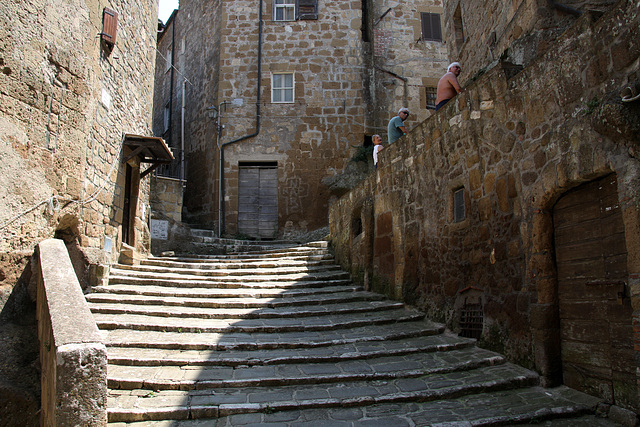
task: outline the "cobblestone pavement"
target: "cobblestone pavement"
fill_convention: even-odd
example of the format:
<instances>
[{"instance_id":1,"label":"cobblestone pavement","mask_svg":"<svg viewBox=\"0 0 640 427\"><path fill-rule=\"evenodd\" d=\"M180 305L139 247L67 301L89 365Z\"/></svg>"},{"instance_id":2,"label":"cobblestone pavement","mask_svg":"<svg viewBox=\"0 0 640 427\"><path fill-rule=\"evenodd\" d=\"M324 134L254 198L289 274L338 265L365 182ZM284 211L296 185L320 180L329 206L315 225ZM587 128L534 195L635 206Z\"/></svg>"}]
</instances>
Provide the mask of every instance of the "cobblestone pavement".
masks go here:
<instances>
[{"instance_id":1,"label":"cobblestone pavement","mask_svg":"<svg viewBox=\"0 0 640 427\"><path fill-rule=\"evenodd\" d=\"M545 389L538 386L538 374L507 362L502 355L476 347L475 341L446 332L444 326L425 319L422 313L356 287L333 262L324 241L312 244L248 254L183 258L153 258L137 266L118 266L112 269L108 285L96 287L87 298L108 348L109 420L112 425L159 426L461 426L526 424L614 426L610 420L595 417L599 400L565 387Z\"/></svg>"}]
</instances>

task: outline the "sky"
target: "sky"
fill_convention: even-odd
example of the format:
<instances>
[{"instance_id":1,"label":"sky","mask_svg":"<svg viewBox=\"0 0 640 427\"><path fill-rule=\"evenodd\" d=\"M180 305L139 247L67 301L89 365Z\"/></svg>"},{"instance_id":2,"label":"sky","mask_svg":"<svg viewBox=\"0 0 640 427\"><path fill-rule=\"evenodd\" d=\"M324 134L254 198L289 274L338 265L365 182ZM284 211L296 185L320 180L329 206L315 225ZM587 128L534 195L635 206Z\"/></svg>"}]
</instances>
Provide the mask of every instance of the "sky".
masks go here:
<instances>
[{"instance_id":1,"label":"sky","mask_svg":"<svg viewBox=\"0 0 640 427\"><path fill-rule=\"evenodd\" d=\"M158 17L164 24L170 16L174 9L178 9L179 5L179 0L159 0L159 10Z\"/></svg>"}]
</instances>

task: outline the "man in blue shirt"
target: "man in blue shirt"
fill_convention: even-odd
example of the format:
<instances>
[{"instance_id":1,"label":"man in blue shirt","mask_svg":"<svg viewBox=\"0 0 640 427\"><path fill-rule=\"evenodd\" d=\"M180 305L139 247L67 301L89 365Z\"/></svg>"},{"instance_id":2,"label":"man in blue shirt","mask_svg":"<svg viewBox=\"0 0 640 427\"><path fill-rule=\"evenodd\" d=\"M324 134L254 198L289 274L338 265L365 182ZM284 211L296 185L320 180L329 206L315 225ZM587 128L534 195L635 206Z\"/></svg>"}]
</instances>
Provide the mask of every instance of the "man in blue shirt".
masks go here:
<instances>
[{"instance_id":1,"label":"man in blue shirt","mask_svg":"<svg viewBox=\"0 0 640 427\"><path fill-rule=\"evenodd\" d=\"M408 132L407 128L404 126L404 122L409 115L409 110L403 107L399 110L398 115L394 117L389 121L387 130L388 132L388 138L389 144L393 143L402 136L407 134Z\"/></svg>"}]
</instances>

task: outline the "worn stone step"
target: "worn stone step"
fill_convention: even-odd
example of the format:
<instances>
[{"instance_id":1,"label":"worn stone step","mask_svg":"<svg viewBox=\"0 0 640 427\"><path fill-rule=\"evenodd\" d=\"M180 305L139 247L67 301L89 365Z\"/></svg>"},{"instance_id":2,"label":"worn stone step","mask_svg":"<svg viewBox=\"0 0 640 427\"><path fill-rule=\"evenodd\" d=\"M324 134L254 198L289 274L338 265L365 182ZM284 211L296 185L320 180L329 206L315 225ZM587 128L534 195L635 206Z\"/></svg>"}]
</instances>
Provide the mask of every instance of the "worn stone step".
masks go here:
<instances>
[{"instance_id":1,"label":"worn stone step","mask_svg":"<svg viewBox=\"0 0 640 427\"><path fill-rule=\"evenodd\" d=\"M367 312L355 314L343 314L294 318L254 319L213 319L178 317L164 317L130 314L106 314L96 313L92 314L100 330L121 329L127 329L153 331L207 333L224 333L228 334L240 332L252 333L257 332L271 333L317 331L325 331L363 326L416 321L424 318L424 313L403 308L376 312Z\"/></svg>"},{"instance_id":2,"label":"worn stone step","mask_svg":"<svg viewBox=\"0 0 640 427\"><path fill-rule=\"evenodd\" d=\"M353 293L363 289L347 281L329 281L325 287L316 287L287 289L283 288L244 288L178 287L172 287L169 283L162 286L152 285L125 284L110 284L106 286L95 286L90 295L101 293L127 295L141 295L162 297L191 298L213 298L220 299L224 298L249 299L268 299L274 302L278 299L305 297L323 298L327 295Z\"/></svg>"},{"instance_id":3,"label":"worn stone step","mask_svg":"<svg viewBox=\"0 0 640 427\"><path fill-rule=\"evenodd\" d=\"M345 303L328 303L321 305L286 307L263 307L241 308L190 306L180 305L178 301L172 305L165 305L161 303L157 305L129 303L119 301L112 303L86 298L90 301L89 306L93 313L108 314L127 314L166 317L183 318L216 319L261 319L310 317L321 315L334 315L364 313L373 311L380 312L386 310L399 309L403 307L402 303L387 300L373 301L352 301Z\"/></svg>"},{"instance_id":4,"label":"worn stone step","mask_svg":"<svg viewBox=\"0 0 640 427\"><path fill-rule=\"evenodd\" d=\"M402 356L417 353L424 353L450 351L470 347L477 341L447 333L443 334L376 341L366 341L320 347L244 350L198 350L114 347L107 347L109 364L132 366L261 366L280 364L305 363L323 363L359 360L398 355Z\"/></svg>"},{"instance_id":5,"label":"worn stone step","mask_svg":"<svg viewBox=\"0 0 640 427\"><path fill-rule=\"evenodd\" d=\"M283 257L251 257L244 259L240 259L235 257L215 258L198 258L176 257L169 258L165 257L154 257L141 261L141 266L157 266L179 268L204 268L202 269L223 268L228 265L232 268L272 265L287 266L310 265L322 265L334 263L334 259L329 253L324 254L294 255Z\"/></svg>"},{"instance_id":6,"label":"worn stone step","mask_svg":"<svg viewBox=\"0 0 640 427\"><path fill-rule=\"evenodd\" d=\"M440 334L444 332L444 325L425 320L419 321L355 327L347 329L319 330L301 332L263 333L233 333L229 332L215 333L199 333L144 331L125 329L105 330L101 331L105 344L109 347L125 347L167 349L202 350L252 350L302 348L314 348L355 343L374 342Z\"/></svg>"},{"instance_id":7,"label":"worn stone step","mask_svg":"<svg viewBox=\"0 0 640 427\"><path fill-rule=\"evenodd\" d=\"M108 400L108 416L110 422L126 422L160 419L212 418L244 413L360 406L370 404L433 401L476 393L515 389L536 385L539 378L535 373L512 364L502 364L471 370L432 374L420 377L372 381L356 381L343 384L326 384L283 386L273 389L269 387L225 388L183 391L179 390L155 391L141 389L127 390L110 390Z\"/></svg>"},{"instance_id":8,"label":"worn stone step","mask_svg":"<svg viewBox=\"0 0 640 427\"><path fill-rule=\"evenodd\" d=\"M168 421L146 421L127 424L114 422L111 427L179 427L290 426L335 426L354 427L373 426L406 427L415 426L448 427L495 426L516 425L613 427L620 425L607 419L584 414L593 413L599 400L564 386L554 388L533 387L466 395L445 401L439 400L424 402L398 403L385 403L361 406L279 411L269 411L225 416L215 419L189 419Z\"/></svg>"},{"instance_id":9,"label":"worn stone step","mask_svg":"<svg viewBox=\"0 0 640 427\"><path fill-rule=\"evenodd\" d=\"M182 295L173 296L172 294L148 295L133 293L106 293L96 292L85 295L88 302L96 304L124 304L147 305L164 305L167 310L171 307L192 307L238 309L255 309L295 307L321 305L327 305L327 308L318 308L324 311L329 309L331 304L357 303L367 301L383 301L384 299L381 295L370 292L360 291L317 294L310 296L290 296L286 294L279 298L260 297L256 298L248 297L238 298L201 296L193 297Z\"/></svg>"},{"instance_id":10,"label":"worn stone step","mask_svg":"<svg viewBox=\"0 0 640 427\"><path fill-rule=\"evenodd\" d=\"M293 385L336 383L345 384L352 381L372 381L405 378L413 378L432 374L471 370L505 363L504 357L491 351L468 347L447 352L387 356L368 359L321 363L309 363L256 366L239 366L235 367L223 366L138 366L108 365L108 386L112 389L188 390L239 387L275 387Z\"/></svg>"},{"instance_id":11,"label":"worn stone step","mask_svg":"<svg viewBox=\"0 0 640 427\"><path fill-rule=\"evenodd\" d=\"M326 242L319 242L326 246L317 246L310 243L305 245L291 246L286 245L278 247L264 245L252 247L245 245L238 245L232 248L227 247L223 253L211 254L206 254L180 255L172 257L152 257L155 258L179 258L202 259L217 259L234 258L238 259L249 258L256 258L281 257L305 255L311 255L326 254L330 253Z\"/></svg>"},{"instance_id":12,"label":"worn stone step","mask_svg":"<svg viewBox=\"0 0 640 427\"><path fill-rule=\"evenodd\" d=\"M142 277L146 277L158 275L166 275L170 277L188 277L192 276L217 277L252 276L256 275L269 277L274 276L308 274L321 276L322 275L330 275L333 273L344 273L339 267L332 263L317 263L294 265L270 265L267 263L256 263L253 265L249 264L245 266L241 265L226 264L223 266L210 265L206 264L192 268L176 268L169 266L139 265L119 265L115 266L110 270L115 274L123 275L132 274Z\"/></svg>"},{"instance_id":13,"label":"worn stone step","mask_svg":"<svg viewBox=\"0 0 640 427\"><path fill-rule=\"evenodd\" d=\"M116 284L161 285L184 287L245 287L273 288L280 287L294 288L307 287L321 287L329 282L342 281L341 284L345 284L350 278L348 273L338 271L321 274L317 273L308 273L285 274L271 277L264 275L252 275L224 276L208 278L200 276L194 276L175 274L167 274L157 275L152 273L115 271L109 277L109 284Z\"/></svg>"}]
</instances>

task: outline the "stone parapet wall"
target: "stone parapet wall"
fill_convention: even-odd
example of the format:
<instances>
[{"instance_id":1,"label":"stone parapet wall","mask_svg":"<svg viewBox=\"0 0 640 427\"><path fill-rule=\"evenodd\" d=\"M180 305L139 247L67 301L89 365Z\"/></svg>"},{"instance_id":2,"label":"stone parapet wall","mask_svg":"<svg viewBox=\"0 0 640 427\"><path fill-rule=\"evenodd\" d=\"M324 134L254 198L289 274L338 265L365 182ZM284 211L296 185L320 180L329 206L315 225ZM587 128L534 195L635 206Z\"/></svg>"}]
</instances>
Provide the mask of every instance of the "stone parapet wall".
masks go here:
<instances>
[{"instance_id":1,"label":"stone parapet wall","mask_svg":"<svg viewBox=\"0 0 640 427\"><path fill-rule=\"evenodd\" d=\"M338 261L371 289L423 308L429 316L459 331L461 301L473 294L482 302L484 316L481 343L505 353L512 360L538 369L551 384L553 380L554 341L558 339L549 313L558 311L551 211L558 198L573 187L616 172L619 198L625 223L632 304L636 312L640 307L640 289L634 280L640 270L638 255L639 234L640 174L638 133L631 132L637 124L638 105L622 104L618 95L623 87L640 80L637 1L622 1L605 16L585 14L541 57L515 76L507 73L500 62L476 80L434 116L418 125L410 134L380 152L378 171L330 207L331 237ZM463 189L464 220L454 221L454 192ZM627 125L613 126L616 117Z\"/></svg>"},{"instance_id":2,"label":"stone parapet wall","mask_svg":"<svg viewBox=\"0 0 640 427\"><path fill-rule=\"evenodd\" d=\"M79 284L63 241L56 239L50 239L39 243L37 253L37 303L38 335L40 343L41 383L41 426L79 425L88 426L103 426L107 424L106 402L107 398L107 352Z\"/></svg>"}]
</instances>

